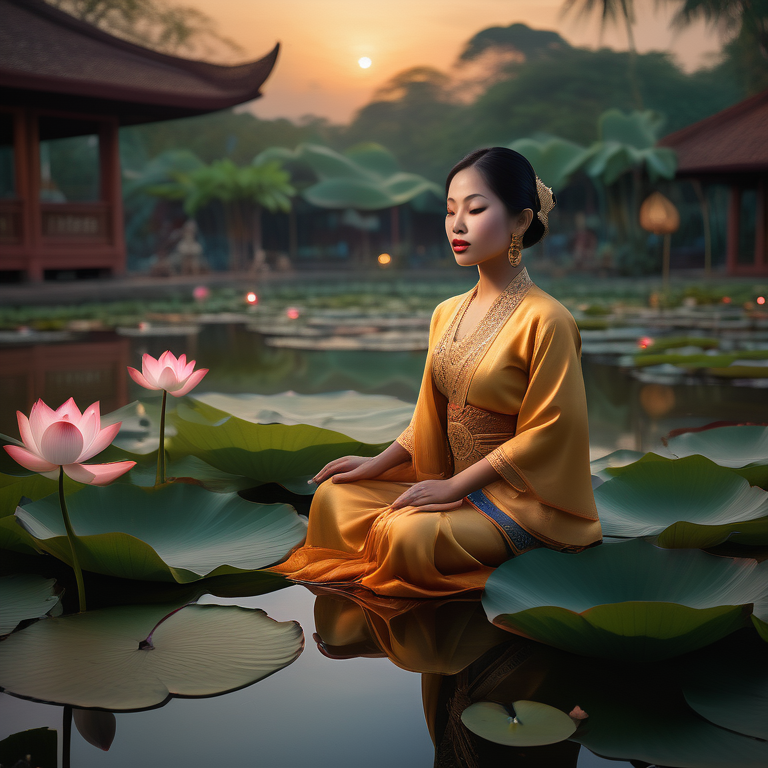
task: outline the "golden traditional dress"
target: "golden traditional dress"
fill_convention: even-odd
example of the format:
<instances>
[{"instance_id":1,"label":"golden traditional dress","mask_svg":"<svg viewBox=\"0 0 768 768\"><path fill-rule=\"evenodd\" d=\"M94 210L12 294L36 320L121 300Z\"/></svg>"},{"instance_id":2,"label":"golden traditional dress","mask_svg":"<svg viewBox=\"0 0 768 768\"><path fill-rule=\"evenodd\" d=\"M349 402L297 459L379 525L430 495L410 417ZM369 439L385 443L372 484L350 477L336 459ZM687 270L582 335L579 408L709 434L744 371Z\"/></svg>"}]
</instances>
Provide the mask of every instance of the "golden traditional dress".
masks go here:
<instances>
[{"instance_id":1,"label":"golden traditional dress","mask_svg":"<svg viewBox=\"0 0 768 768\"><path fill-rule=\"evenodd\" d=\"M572 316L561 304L533 284L524 268L498 297L476 329L460 340L455 333L477 289L442 302L433 313L425 371L412 422L397 440L410 452L410 460L375 479L346 483L323 482L318 488L311 506L306 543L274 570L298 581L329 584L353 582L382 595L398 597L436 597L482 589L494 566L537 545L575 552L602 540L591 484L586 401L580 363L580 336ZM467 497L460 508L444 512L423 512L411 506L393 511L389 506L412 482L449 478L485 456L500 478Z\"/></svg>"}]
</instances>

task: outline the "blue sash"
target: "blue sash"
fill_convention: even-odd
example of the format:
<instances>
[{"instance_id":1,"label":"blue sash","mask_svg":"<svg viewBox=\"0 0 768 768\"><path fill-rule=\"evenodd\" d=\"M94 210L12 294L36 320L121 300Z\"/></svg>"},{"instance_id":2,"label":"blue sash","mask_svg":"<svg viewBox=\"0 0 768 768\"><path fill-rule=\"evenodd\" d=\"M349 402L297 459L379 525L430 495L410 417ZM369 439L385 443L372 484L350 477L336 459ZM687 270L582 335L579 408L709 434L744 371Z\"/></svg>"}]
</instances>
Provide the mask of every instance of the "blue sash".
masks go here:
<instances>
[{"instance_id":1,"label":"blue sash","mask_svg":"<svg viewBox=\"0 0 768 768\"><path fill-rule=\"evenodd\" d=\"M466 496L467 500L480 512L492 521L504 536L505 542L512 556L517 556L531 549L545 546L542 542L530 534L490 501L481 489Z\"/></svg>"}]
</instances>

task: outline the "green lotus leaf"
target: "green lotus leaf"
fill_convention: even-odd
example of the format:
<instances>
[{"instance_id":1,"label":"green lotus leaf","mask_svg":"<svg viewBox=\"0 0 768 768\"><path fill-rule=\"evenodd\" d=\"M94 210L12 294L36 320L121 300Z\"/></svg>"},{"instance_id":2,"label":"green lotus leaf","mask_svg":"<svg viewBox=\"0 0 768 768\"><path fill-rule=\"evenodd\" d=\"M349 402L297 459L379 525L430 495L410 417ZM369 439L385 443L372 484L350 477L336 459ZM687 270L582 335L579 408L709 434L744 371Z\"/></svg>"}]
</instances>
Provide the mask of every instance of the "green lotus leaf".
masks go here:
<instances>
[{"instance_id":1,"label":"green lotus leaf","mask_svg":"<svg viewBox=\"0 0 768 768\"><path fill-rule=\"evenodd\" d=\"M371 444L352 439L337 432L309 425L255 424L197 401L192 407L180 404L174 417L177 433L166 445L172 460L185 455L195 455L216 468L251 479L255 485L273 482L282 484L315 474L329 461L350 454L369 456L377 455L387 444Z\"/></svg>"},{"instance_id":2,"label":"green lotus leaf","mask_svg":"<svg viewBox=\"0 0 768 768\"><path fill-rule=\"evenodd\" d=\"M0 519L0 551L7 550L23 554L32 555L40 554L40 550L33 539L29 534L19 523L15 516L11 515Z\"/></svg>"},{"instance_id":3,"label":"green lotus leaf","mask_svg":"<svg viewBox=\"0 0 768 768\"><path fill-rule=\"evenodd\" d=\"M590 462L591 474L605 481L609 480L614 474L612 470L619 467L624 467L634 463L645 455L640 451L626 450L618 450Z\"/></svg>"},{"instance_id":4,"label":"green lotus leaf","mask_svg":"<svg viewBox=\"0 0 768 768\"><path fill-rule=\"evenodd\" d=\"M659 457L653 461L638 461L627 467L623 473L596 488L595 497L604 535L623 538L658 537L657 544L664 547L711 547L724 541L732 535L731 541L738 542L743 523L765 518L751 533L751 539L743 543L768 544L768 492L752 486L744 479L701 456L695 455L680 459L666 459ZM759 538L761 530L765 537L764 541Z\"/></svg>"},{"instance_id":5,"label":"green lotus leaf","mask_svg":"<svg viewBox=\"0 0 768 768\"><path fill-rule=\"evenodd\" d=\"M414 405L387 395L364 395L354 391L344 391L301 396L293 391L274 395L245 394L241 395L230 395L214 393L205 394L189 399L244 420L259 424L308 425L341 433L354 440L369 443L391 442L407 427L413 414Z\"/></svg>"},{"instance_id":6,"label":"green lotus leaf","mask_svg":"<svg viewBox=\"0 0 768 768\"><path fill-rule=\"evenodd\" d=\"M212 466L196 456L182 456L166 464L166 477L171 481L181 481L199 485L210 491L222 493L232 493L252 487L254 483L248 478L232 474ZM156 479L156 459L149 463L138 464L131 471L122 476L137 486L146 487L153 487Z\"/></svg>"},{"instance_id":7,"label":"green lotus leaf","mask_svg":"<svg viewBox=\"0 0 768 768\"><path fill-rule=\"evenodd\" d=\"M768 464L768 426L725 426L693 432L688 432L669 438L667 442L670 452L679 457L699 454L724 467L741 468L751 466Z\"/></svg>"},{"instance_id":8,"label":"green lotus leaf","mask_svg":"<svg viewBox=\"0 0 768 768\"><path fill-rule=\"evenodd\" d=\"M639 357L647 355L656 354L662 351L684 347L697 347L703 349L717 349L720 345L720 340L713 337L685 336L681 337L675 336L673 337L666 337L655 340L644 349L638 350L635 354Z\"/></svg>"},{"instance_id":9,"label":"green lotus leaf","mask_svg":"<svg viewBox=\"0 0 768 768\"><path fill-rule=\"evenodd\" d=\"M689 768L761 768L768 763L768 743L754 739L739 732L734 733L707 721L686 703L676 679L677 669L687 667L687 658L662 667L641 665L634 673L629 664L614 673L618 675L614 685L601 684L596 690L589 690L588 681L581 691L574 691L574 697L590 716L571 738L602 757L617 760L629 760L638 765L673 766ZM696 674L705 677L709 675L712 666L703 667L696 664Z\"/></svg>"},{"instance_id":10,"label":"green lotus leaf","mask_svg":"<svg viewBox=\"0 0 768 768\"><path fill-rule=\"evenodd\" d=\"M554 707L535 701L522 700L513 702L514 718L506 707L496 703L483 701L472 704L461 712L461 720L468 729L480 737L498 744L520 746L537 746L557 743L570 737L576 731L576 724L566 713Z\"/></svg>"},{"instance_id":11,"label":"green lotus leaf","mask_svg":"<svg viewBox=\"0 0 768 768\"><path fill-rule=\"evenodd\" d=\"M0 578L0 636L9 633L23 620L38 618L47 614L58 604L59 600L53 589L55 583L55 579L47 579L34 574L16 574Z\"/></svg>"},{"instance_id":12,"label":"green lotus leaf","mask_svg":"<svg viewBox=\"0 0 768 768\"><path fill-rule=\"evenodd\" d=\"M21 499L26 498L34 501L45 497L57 491L58 485L57 481L39 474L34 474L19 477L10 475L0 474L0 518L12 516ZM82 484L76 482L65 476L65 491L68 495L82 489Z\"/></svg>"},{"instance_id":13,"label":"green lotus leaf","mask_svg":"<svg viewBox=\"0 0 768 768\"><path fill-rule=\"evenodd\" d=\"M688 705L710 722L732 731L768 741L768 656L765 651L765 646L758 642L749 644L742 642L729 653L723 653L718 649L707 649L694 657L680 669L683 694Z\"/></svg>"},{"instance_id":14,"label":"green lotus leaf","mask_svg":"<svg viewBox=\"0 0 768 768\"><path fill-rule=\"evenodd\" d=\"M305 537L306 523L290 506L281 504L268 505L249 502L234 494L212 493L198 486L179 483L151 489L115 484L105 487L87 487L67 500L70 517L75 531L78 556L84 570L124 578L185 583L208 577L256 570L280 561ZM71 554L57 494L17 509L16 516L40 548L71 565Z\"/></svg>"},{"instance_id":15,"label":"green lotus leaf","mask_svg":"<svg viewBox=\"0 0 768 768\"><path fill-rule=\"evenodd\" d=\"M57 754L58 740L58 735L56 730L45 727L41 727L15 733L0 741L0 764L4 765L13 766L20 756L28 754L35 755L35 765L48 766L56 766L58 762Z\"/></svg>"},{"instance_id":16,"label":"green lotus leaf","mask_svg":"<svg viewBox=\"0 0 768 768\"><path fill-rule=\"evenodd\" d=\"M768 618L768 562L757 564L754 560L716 557L697 550L661 549L641 539L588 549L575 555L542 548L505 562L489 577L482 600L486 613L494 623L517 634L581 655L640 661L669 658L703 647L747 625L752 611L763 620Z\"/></svg>"},{"instance_id":17,"label":"green lotus leaf","mask_svg":"<svg viewBox=\"0 0 768 768\"><path fill-rule=\"evenodd\" d=\"M275 622L262 611L234 606L190 605L169 612L169 606L134 606L110 608L41 621L9 636L0 646L0 687L8 693L45 702L114 711L130 711L161 706L174 696L207 697L235 690L259 681L293 662L303 650L303 632L296 622Z\"/></svg>"},{"instance_id":18,"label":"green lotus leaf","mask_svg":"<svg viewBox=\"0 0 768 768\"><path fill-rule=\"evenodd\" d=\"M710 368L703 369L707 375L721 378L744 379L759 379L768 378L768 366L764 365L742 365L737 362L724 367Z\"/></svg>"}]
</instances>

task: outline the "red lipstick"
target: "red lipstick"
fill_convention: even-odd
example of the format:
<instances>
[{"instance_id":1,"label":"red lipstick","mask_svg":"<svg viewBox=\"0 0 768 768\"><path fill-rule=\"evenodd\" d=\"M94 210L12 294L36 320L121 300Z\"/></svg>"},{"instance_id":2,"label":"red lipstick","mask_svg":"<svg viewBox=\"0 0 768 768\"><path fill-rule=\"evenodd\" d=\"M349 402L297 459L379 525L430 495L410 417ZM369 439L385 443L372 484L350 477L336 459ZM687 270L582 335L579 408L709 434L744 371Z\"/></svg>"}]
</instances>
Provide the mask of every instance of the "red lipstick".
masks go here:
<instances>
[{"instance_id":1,"label":"red lipstick","mask_svg":"<svg viewBox=\"0 0 768 768\"><path fill-rule=\"evenodd\" d=\"M454 252L461 253L465 251L470 244L469 242L459 239L454 239L451 241Z\"/></svg>"}]
</instances>

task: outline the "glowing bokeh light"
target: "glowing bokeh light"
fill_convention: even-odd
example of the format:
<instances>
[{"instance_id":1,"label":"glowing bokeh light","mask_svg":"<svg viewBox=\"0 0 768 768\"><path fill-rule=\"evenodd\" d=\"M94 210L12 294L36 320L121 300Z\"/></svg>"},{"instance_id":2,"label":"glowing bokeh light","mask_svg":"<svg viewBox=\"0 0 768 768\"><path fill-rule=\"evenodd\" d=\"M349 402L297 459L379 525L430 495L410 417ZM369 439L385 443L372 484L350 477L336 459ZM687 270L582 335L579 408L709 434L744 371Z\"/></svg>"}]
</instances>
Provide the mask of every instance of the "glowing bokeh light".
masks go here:
<instances>
[{"instance_id":1,"label":"glowing bokeh light","mask_svg":"<svg viewBox=\"0 0 768 768\"><path fill-rule=\"evenodd\" d=\"M390 255L386 253L383 253L378 256L378 263L383 266L390 264L392 259Z\"/></svg>"},{"instance_id":2,"label":"glowing bokeh light","mask_svg":"<svg viewBox=\"0 0 768 768\"><path fill-rule=\"evenodd\" d=\"M641 349L645 349L653 345L655 339L645 336L647 337L642 337L638 340L637 344Z\"/></svg>"},{"instance_id":3,"label":"glowing bokeh light","mask_svg":"<svg viewBox=\"0 0 768 768\"><path fill-rule=\"evenodd\" d=\"M287 317L292 320L298 319L300 312L298 308L294 307L289 307L286 311Z\"/></svg>"},{"instance_id":4,"label":"glowing bokeh light","mask_svg":"<svg viewBox=\"0 0 768 768\"><path fill-rule=\"evenodd\" d=\"M199 285L193 289L193 296L196 301L202 302L208 299L210 292L209 288L203 285Z\"/></svg>"},{"instance_id":5,"label":"glowing bokeh light","mask_svg":"<svg viewBox=\"0 0 768 768\"><path fill-rule=\"evenodd\" d=\"M246 300L248 304L254 305L258 303L258 296L253 292L248 292L246 295Z\"/></svg>"},{"instance_id":6,"label":"glowing bokeh light","mask_svg":"<svg viewBox=\"0 0 768 768\"><path fill-rule=\"evenodd\" d=\"M368 57L362 57L358 60L358 64L361 68L365 69L369 68L372 64L372 60Z\"/></svg>"},{"instance_id":7,"label":"glowing bokeh light","mask_svg":"<svg viewBox=\"0 0 768 768\"><path fill-rule=\"evenodd\" d=\"M765 297L763 296L759 296L756 300L757 304L762 305L764 305L766 301Z\"/></svg>"},{"instance_id":8,"label":"glowing bokeh light","mask_svg":"<svg viewBox=\"0 0 768 768\"><path fill-rule=\"evenodd\" d=\"M727 296L725 296L722 298L722 302L726 304L730 304L731 302L731 298Z\"/></svg>"}]
</instances>

